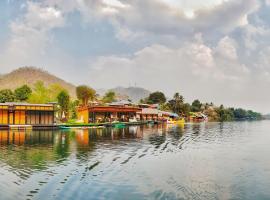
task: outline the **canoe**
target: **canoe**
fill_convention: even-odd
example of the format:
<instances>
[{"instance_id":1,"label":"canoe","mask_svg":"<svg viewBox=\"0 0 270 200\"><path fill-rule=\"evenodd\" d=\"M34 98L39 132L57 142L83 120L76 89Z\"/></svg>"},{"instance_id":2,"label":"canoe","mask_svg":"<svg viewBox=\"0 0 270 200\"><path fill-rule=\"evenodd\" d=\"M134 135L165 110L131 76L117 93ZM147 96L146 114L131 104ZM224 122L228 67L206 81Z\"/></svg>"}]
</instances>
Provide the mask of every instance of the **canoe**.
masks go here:
<instances>
[{"instance_id":1,"label":"canoe","mask_svg":"<svg viewBox=\"0 0 270 200\"><path fill-rule=\"evenodd\" d=\"M125 123L119 122L113 122L112 125L113 127L118 128L123 128L127 125Z\"/></svg>"},{"instance_id":2,"label":"canoe","mask_svg":"<svg viewBox=\"0 0 270 200\"><path fill-rule=\"evenodd\" d=\"M185 120L183 117L182 119L174 120L169 120L168 119L167 124L185 124Z\"/></svg>"}]
</instances>

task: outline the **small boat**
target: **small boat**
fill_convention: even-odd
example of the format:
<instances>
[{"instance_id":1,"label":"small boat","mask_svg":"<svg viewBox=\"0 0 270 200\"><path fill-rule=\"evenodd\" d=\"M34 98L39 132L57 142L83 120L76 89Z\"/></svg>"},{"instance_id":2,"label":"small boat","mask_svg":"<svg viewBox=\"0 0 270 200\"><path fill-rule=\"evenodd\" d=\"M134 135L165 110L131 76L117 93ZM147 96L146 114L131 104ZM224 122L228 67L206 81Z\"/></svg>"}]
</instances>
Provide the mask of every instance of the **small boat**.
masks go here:
<instances>
[{"instance_id":1,"label":"small boat","mask_svg":"<svg viewBox=\"0 0 270 200\"><path fill-rule=\"evenodd\" d=\"M167 120L167 124L185 124L185 119L183 118L179 118L181 119L171 119Z\"/></svg>"},{"instance_id":2,"label":"small boat","mask_svg":"<svg viewBox=\"0 0 270 200\"><path fill-rule=\"evenodd\" d=\"M71 129L71 127L65 126L59 126L60 129Z\"/></svg>"},{"instance_id":3,"label":"small boat","mask_svg":"<svg viewBox=\"0 0 270 200\"><path fill-rule=\"evenodd\" d=\"M185 124L185 119L183 118L179 119L174 122L177 124Z\"/></svg>"},{"instance_id":4,"label":"small boat","mask_svg":"<svg viewBox=\"0 0 270 200\"><path fill-rule=\"evenodd\" d=\"M112 122L112 126L116 128L123 128L127 125L125 123L117 121L113 121L115 122Z\"/></svg>"}]
</instances>

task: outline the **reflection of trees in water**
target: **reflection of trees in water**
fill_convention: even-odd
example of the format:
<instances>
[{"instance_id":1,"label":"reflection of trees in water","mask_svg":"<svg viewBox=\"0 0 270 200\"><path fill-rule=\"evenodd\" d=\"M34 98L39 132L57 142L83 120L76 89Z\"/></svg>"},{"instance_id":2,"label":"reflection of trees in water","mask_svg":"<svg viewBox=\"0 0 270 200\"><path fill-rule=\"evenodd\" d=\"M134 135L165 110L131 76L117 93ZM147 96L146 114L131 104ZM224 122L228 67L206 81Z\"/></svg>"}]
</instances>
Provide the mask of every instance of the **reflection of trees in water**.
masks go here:
<instances>
[{"instance_id":1,"label":"reflection of trees in water","mask_svg":"<svg viewBox=\"0 0 270 200\"><path fill-rule=\"evenodd\" d=\"M72 132L68 132L60 131L54 135L54 151L57 157L57 160L63 158L65 158L69 156L71 152L69 150L71 140L74 138L74 133ZM61 160L60 160L57 162L61 162Z\"/></svg>"},{"instance_id":2,"label":"reflection of trees in water","mask_svg":"<svg viewBox=\"0 0 270 200\"><path fill-rule=\"evenodd\" d=\"M155 125L153 126L133 126L122 128L105 128L93 129L61 130L56 131L50 130L40 130L36 131L32 130L13 131L9 130L0 130L0 143L1 149L0 158L1 162L5 163L13 168L18 170L29 169L30 171L34 169L42 170L46 169L49 164L55 163L59 164L66 161L69 156L74 152L78 160L85 161L91 156L93 152L99 148L109 148L113 145L123 145L123 142L116 142L123 140L126 146L129 144L125 142L134 142L134 139L142 139L147 140L157 148L166 141L166 136L176 141L181 137L181 129L177 128L175 129L171 129L163 125ZM110 146L102 145L110 143Z\"/></svg>"},{"instance_id":3,"label":"reflection of trees in water","mask_svg":"<svg viewBox=\"0 0 270 200\"><path fill-rule=\"evenodd\" d=\"M168 132L168 137L170 138L170 142L173 146L177 146L179 144L179 140L183 137L184 133L184 127L182 126L175 126L171 128Z\"/></svg>"},{"instance_id":4,"label":"reflection of trees in water","mask_svg":"<svg viewBox=\"0 0 270 200\"><path fill-rule=\"evenodd\" d=\"M33 169L43 170L47 168L48 163L57 161L60 157L64 157L66 152L68 148L66 143L64 146L60 145L60 141L56 140L58 134L51 130L41 130L37 131L27 130L0 130L0 145L2 146L0 156L0 160L13 168L22 178L26 178L27 172L31 173Z\"/></svg>"},{"instance_id":5,"label":"reflection of trees in water","mask_svg":"<svg viewBox=\"0 0 270 200\"><path fill-rule=\"evenodd\" d=\"M146 126L144 129L144 134L146 138L148 134L148 139L150 143L151 144L155 146L155 148L159 148L160 146L161 145L167 141L171 144L175 146L177 146L179 141L183 135L184 131L184 126L173 125L159 124L161 125L150 126L152 127Z\"/></svg>"},{"instance_id":6,"label":"reflection of trees in water","mask_svg":"<svg viewBox=\"0 0 270 200\"><path fill-rule=\"evenodd\" d=\"M155 148L159 148L161 144L163 144L166 140L166 135L160 135L152 134L149 138L150 145L151 144L155 146Z\"/></svg>"}]
</instances>

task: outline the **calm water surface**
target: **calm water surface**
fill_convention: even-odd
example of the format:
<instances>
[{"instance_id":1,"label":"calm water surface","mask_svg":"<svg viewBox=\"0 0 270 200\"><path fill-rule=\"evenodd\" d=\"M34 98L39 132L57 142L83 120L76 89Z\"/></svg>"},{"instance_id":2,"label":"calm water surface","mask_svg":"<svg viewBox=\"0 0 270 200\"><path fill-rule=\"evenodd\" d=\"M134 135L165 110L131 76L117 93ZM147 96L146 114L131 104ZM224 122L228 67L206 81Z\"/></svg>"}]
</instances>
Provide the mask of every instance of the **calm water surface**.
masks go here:
<instances>
[{"instance_id":1,"label":"calm water surface","mask_svg":"<svg viewBox=\"0 0 270 200\"><path fill-rule=\"evenodd\" d=\"M122 199L252 199L270 199L270 122L265 120L260 122L210 123L204 124L189 124L184 127L170 126L138 126L121 129L100 129L57 131L0 131L0 199L6 200L11 199L60 199L113 199L117 200Z\"/></svg>"}]
</instances>

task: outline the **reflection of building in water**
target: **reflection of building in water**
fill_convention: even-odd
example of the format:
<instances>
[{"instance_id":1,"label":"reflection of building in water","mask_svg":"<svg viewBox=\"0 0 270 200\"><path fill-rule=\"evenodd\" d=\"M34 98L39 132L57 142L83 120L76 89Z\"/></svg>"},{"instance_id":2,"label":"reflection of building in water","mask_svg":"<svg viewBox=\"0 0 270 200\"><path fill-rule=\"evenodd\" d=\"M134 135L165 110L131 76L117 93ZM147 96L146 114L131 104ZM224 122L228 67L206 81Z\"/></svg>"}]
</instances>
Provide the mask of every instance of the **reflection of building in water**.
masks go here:
<instances>
[{"instance_id":1,"label":"reflection of building in water","mask_svg":"<svg viewBox=\"0 0 270 200\"><path fill-rule=\"evenodd\" d=\"M23 131L14 131L4 130L0 130L0 144L14 144L19 145L24 144L25 140L25 132Z\"/></svg>"},{"instance_id":2,"label":"reflection of building in water","mask_svg":"<svg viewBox=\"0 0 270 200\"><path fill-rule=\"evenodd\" d=\"M89 143L89 134L88 129L84 129L82 130L77 130L75 131L76 135L76 141L79 145L84 146L88 145Z\"/></svg>"},{"instance_id":3,"label":"reflection of building in water","mask_svg":"<svg viewBox=\"0 0 270 200\"><path fill-rule=\"evenodd\" d=\"M53 131L40 131L22 130L0 130L0 144L4 145L13 144L17 145L30 144L52 144L53 142Z\"/></svg>"},{"instance_id":4,"label":"reflection of building in water","mask_svg":"<svg viewBox=\"0 0 270 200\"><path fill-rule=\"evenodd\" d=\"M128 139L146 139L151 135L166 135L166 131L168 131L168 129L166 125L162 124L158 125L146 126L130 126L123 128L112 128L114 127L103 128L80 129L74 131L76 135L75 138L76 138L76 142L80 145L84 145L84 146L90 143L90 142L107 141L117 140Z\"/></svg>"}]
</instances>

